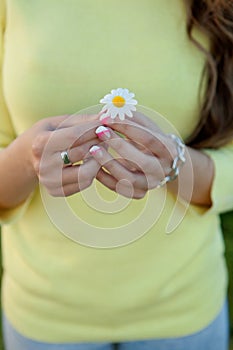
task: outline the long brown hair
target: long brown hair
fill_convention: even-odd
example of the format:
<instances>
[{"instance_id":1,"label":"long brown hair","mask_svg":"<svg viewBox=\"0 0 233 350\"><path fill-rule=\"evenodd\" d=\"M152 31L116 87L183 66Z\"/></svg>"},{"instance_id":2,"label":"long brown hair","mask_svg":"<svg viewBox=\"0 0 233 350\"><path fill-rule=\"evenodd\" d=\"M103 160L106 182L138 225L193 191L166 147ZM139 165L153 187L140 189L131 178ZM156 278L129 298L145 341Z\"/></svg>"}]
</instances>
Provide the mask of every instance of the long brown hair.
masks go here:
<instances>
[{"instance_id":1,"label":"long brown hair","mask_svg":"<svg viewBox=\"0 0 233 350\"><path fill-rule=\"evenodd\" d=\"M203 74L207 76L207 85L204 100L201 107L200 121L196 128L186 143L191 146L197 148L217 148L227 143L233 139L233 0L185 0L187 7L187 31L190 38L206 56L207 60ZM192 30L195 26L208 35L210 42L210 52L208 52L196 41L192 35Z\"/></svg>"}]
</instances>

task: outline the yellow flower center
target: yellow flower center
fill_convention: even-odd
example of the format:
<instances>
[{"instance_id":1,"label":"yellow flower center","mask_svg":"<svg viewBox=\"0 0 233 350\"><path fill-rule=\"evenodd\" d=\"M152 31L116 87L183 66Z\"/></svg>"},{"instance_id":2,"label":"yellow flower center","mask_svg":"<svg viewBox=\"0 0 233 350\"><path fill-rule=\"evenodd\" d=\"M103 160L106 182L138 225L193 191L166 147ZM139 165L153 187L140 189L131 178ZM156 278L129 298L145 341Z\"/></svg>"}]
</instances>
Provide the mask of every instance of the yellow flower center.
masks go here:
<instances>
[{"instance_id":1,"label":"yellow flower center","mask_svg":"<svg viewBox=\"0 0 233 350\"><path fill-rule=\"evenodd\" d=\"M119 108L124 106L125 104L125 99L121 96L115 96L112 100L112 102L115 106Z\"/></svg>"}]
</instances>

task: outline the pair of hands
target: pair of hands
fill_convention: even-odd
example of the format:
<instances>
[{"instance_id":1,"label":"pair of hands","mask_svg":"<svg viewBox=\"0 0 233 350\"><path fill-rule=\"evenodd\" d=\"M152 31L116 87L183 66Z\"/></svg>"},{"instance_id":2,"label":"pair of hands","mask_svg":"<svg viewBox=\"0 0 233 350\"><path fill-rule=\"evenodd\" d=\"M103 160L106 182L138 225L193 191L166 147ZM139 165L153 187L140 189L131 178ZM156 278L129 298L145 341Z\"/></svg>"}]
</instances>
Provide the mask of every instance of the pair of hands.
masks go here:
<instances>
[{"instance_id":1,"label":"pair of hands","mask_svg":"<svg viewBox=\"0 0 233 350\"><path fill-rule=\"evenodd\" d=\"M173 141L159 129L155 123L142 114L136 112L132 119L119 122L110 118L104 121L104 128L99 126L103 125L99 119L100 115L81 115L54 117L42 120L35 125L36 135L33 141L30 161L33 170L39 181L48 191L52 196L68 196L83 190L91 185L95 178L110 189L127 197L140 199L144 197L148 190L157 187L160 181L170 172L172 161L176 155L176 147ZM64 166L61 154L64 149L68 151L72 166ZM124 137L118 136L120 132ZM113 156L112 152L118 154Z\"/></svg>"}]
</instances>

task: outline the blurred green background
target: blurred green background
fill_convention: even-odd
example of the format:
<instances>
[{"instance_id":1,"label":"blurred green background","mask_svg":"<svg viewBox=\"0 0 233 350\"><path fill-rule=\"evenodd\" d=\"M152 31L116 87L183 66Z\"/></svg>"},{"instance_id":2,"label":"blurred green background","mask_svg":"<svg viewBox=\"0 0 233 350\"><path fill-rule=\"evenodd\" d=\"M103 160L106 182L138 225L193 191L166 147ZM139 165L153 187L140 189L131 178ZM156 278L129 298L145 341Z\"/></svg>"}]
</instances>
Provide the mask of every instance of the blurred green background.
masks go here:
<instances>
[{"instance_id":1,"label":"blurred green background","mask_svg":"<svg viewBox=\"0 0 233 350\"><path fill-rule=\"evenodd\" d=\"M229 274L229 285L228 294L230 313L230 322L231 332L232 338L230 346L230 350L233 350L233 212L229 212L221 216L223 230L226 249L226 258ZM3 345L1 333L0 334L0 350L4 350L4 345ZM18 349L13 349L16 350Z\"/></svg>"}]
</instances>

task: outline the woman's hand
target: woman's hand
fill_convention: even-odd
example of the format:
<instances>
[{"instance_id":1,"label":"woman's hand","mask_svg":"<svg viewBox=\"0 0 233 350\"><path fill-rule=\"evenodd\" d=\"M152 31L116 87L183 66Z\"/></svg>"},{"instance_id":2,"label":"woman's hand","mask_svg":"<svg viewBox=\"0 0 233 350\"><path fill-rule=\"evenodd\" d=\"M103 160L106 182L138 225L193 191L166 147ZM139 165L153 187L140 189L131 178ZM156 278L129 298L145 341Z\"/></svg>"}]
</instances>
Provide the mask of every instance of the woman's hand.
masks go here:
<instances>
[{"instance_id":1,"label":"woman's hand","mask_svg":"<svg viewBox=\"0 0 233 350\"><path fill-rule=\"evenodd\" d=\"M131 196L135 198L142 198L148 190L157 187L162 179L170 173L172 163L177 154L176 144L171 138L162 132L152 120L139 113L135 113L133 120L127 120L119 123L112 119L105 120L105 125L108 125L108 132L103 132L99 133L99 138L103 140L123 158L123 162L115 159L104 149L91 153L94 157L115 179L104 176L103 169L98 175L98 179L108 187L126 196ZM213 164L209 157L202 152L186 147L185 158L186 156L186 163L181 169L178 179L168 184L168 189L177 195L179 193L182 198L195 204L204 205L211 205L211 200L210 195L214 172ZM126 136L126 139L119 137L116 132L120 132Z\"/></svg>"},{"instance_id":2,"label":"woman's hand","mask_svg":"<svg viewBox=\"0 0 233 350\"><path fill-rule=\"evenodd\" d=\"M128 120L120 123L113 121L109 121L108 125L112 127L107 129L103 127L98 128L96 132L98 137L119 154L120 159L116 159L105 149L100 146L92 148L90 152L93 156L115 179L104 177L104 171L98 173L98 179L108 187L115 190L117 185L117 192L129 197L142 198L146 193L150 189L156 188L164 177L170 173L172 161L177 154L175 145L173 140L164 135L154 124L154 131ZM125 135L126 139L119 136L114 130Z\"/></svg>"},{"instance_id":3,"label":"woman's hand","mask_svg":"<svg viewBox=\"0 0 233 350\"><path fill-rule=\"evenodd\" d=\"M68 196L78 192L90 186L93 180L96 176L99 170L100 166L89 154L89 148L98 140L95 133L96 128L99 124L98 115L86 116L77 115L68 118L58 125L56 120L51 121L56 124L50 128L52 129L44 131L44 125L42 125L42 130L32 143L32 161L33 167L38 177L40 183L45 186L49 193L54 196ZM60 154L64 151L67 151L70 161L72 165L65 165Z\"/></svg>"},{"instance_id":4,"label":"woman's hand","mask_svg":"<svg viewBox=\"0 0 233 350\"><path fill-rule=\"evenodd\" d=\"M67 196L80 191L89 186L95 177L99 170L99 164L92 158L87 158L83 165L79 165L65 166L61 157L61 152L67 150L72 163L78 162L86 158L90 147L98 142L95 132L96 127L100 124L98 115L76 115L72 116L62 116L47 118L38 122L12 142L8 147L0 152L0 162L5 166L0 168L0 176L1 180L0 193L0 205L1 209L13 208L25 200L39 182L43 184L51 195L58 196Z\"/></svg>"}]
</instances>

